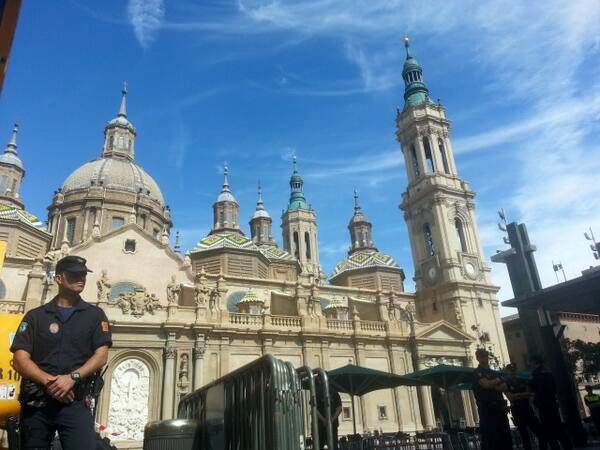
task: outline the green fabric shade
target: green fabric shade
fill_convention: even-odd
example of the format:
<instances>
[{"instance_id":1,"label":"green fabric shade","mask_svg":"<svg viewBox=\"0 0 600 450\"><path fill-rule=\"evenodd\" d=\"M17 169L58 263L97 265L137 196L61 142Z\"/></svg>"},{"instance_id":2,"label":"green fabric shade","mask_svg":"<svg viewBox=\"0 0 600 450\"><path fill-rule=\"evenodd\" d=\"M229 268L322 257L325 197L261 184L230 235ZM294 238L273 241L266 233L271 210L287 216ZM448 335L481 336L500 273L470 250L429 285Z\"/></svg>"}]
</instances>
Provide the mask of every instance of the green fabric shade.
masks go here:
<instances>
[{"instance_id":1,"label":"green fabric shade","mask_svg":"<svg viewBox=\"0 0 600 450\"><path fill-rule=\"evenodd\" d=\"M338 391L352 395L360 396L376 390L401 386L413 386L426 385L426 382L418 380L405 376L390 373L358 366L351 364L347 365L327 372L329 379Z\"/></svg>"},{"instance_id":2,"label":"green fabric shade","mask_svg":"<svg viewBox=\"0 0 600 450\"><path fill-rule=\"evenodd\" d=\"M445 389L449 389L459 385L469 383L472 381L473 375L475 369L470 367L456 366L441 364L430 368L407 374L406 377L424 382L424 384L431 385Z\"/></svg>"}]
</instances>

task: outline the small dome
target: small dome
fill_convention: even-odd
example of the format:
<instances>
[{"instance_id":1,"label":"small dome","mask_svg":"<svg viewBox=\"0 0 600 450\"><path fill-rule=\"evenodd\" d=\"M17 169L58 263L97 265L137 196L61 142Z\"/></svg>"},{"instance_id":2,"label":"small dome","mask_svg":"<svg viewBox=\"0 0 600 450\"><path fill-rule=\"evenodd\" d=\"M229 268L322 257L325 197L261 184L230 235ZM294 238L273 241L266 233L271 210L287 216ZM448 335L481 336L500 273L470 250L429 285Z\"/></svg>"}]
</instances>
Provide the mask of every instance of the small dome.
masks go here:
<instances>
[{"instance_id":1,"label":"small dome","mask_svg":"<svg viewBox=\"0 0 600 450\"><path fill-rule=\"evenodd\" d=\"M252 218L252 219L263 218L271 218L271 217L268 212L264 209L260 210L256 210L253 215Z\"/></svg>"},{"instance_id":2,"label":"small dome","mask_svg":"<svg viewBox=\"0 0 600 450\"><path fill-rule=\"evenodd\" d=\"M421 66L420 64L414 57L410 56L406 60L403 67L403 74L414 70L421 70Z\"/></svg>"},{"instance_id":3,"label":"small dome","mask_svg":"<svg viewBox=\"0 0 600 450\"><path fill-rule=\"evenodd\" d=\"M135 133L135 129L132 123L128 120L126 116L120 115L118 115L118 116L111 120L107 123L107 127L116 126L123 126L128 128Z\"/></svg>"},{"instance_id":4,"label":"small dome","mask_svg":"<svg viewBox=\"0 0 600 450\"><path fill-rule=\"evenodd\" d=\"M237 203L236 199L230 191L222 191L219 195L216 200L217 203L222 202L232 202Z\"/></svg>"},{"instance_id":5,"label":"small dome","mask_svg":"<svg viewBox=\"0 0 600 450\"><path fill-rule=\"evenodd\" d=\"M332 298L334 299L329 300L329 302L326 306L321 309L324 311L326 311L334 309L348 309L348 306L347 302L340 298L336 297Z\"/></svg>"},{"instance_id":6,"label":"small dome","mask_svg":"<svg viewBox=\"0 0 600 450\"><path fill-rule=\"evenodd\" d=\"M16 154L10 152L6 152L1 155L0 156L0 163L6 164L9 165L13 165L21 169L22 170L24 170L24 166L22 161L21 160Z\"/></svg>"},{"instance_id":7,"label":"small dome","mask_svg":"<svg viewBox=\"0 0 600 450\"><path fill-rule=\"evenodd\" d=\"M244 297L237 302L237 305L244 304L263 304L264 300L257 297L257 295L251 291L248 291L244 296Z\"/></svg>"},{"instance_id":8,"label":"small dome","mask_svg":"<svg viewBox=\"0 0 600 450\"><path fill-rule=\"evenodd\" d=\"M164 199L161 191L155 180L139 166L133 162L125 159L115 158L101 158L84 164L77 169L67 178L62 187L63 195L73 191L86 190L93 186L103 186L109 189L125 191L130 192L135 194L141 191L164 206Z\"/></svg>"}]
</instances>

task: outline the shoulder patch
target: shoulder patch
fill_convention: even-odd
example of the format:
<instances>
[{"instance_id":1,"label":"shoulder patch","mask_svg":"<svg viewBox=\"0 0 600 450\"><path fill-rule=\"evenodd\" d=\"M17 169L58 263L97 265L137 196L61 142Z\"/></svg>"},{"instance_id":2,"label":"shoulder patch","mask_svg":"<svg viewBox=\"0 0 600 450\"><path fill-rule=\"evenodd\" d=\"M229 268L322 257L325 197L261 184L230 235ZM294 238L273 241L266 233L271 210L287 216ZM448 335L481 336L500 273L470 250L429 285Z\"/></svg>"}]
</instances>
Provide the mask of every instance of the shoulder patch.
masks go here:
<instances>
[{"instance_id":1,"label":"shoulder patch","mask_svg":"<svg viewBox=\"0 0 600 450\"><path fill-rule=\"evenodd\" d=\"M29 325L27 322L23 321L20 325L18 329L18 332L21 333L25 332L27 329Z\"/></svg>"}]
</instances>

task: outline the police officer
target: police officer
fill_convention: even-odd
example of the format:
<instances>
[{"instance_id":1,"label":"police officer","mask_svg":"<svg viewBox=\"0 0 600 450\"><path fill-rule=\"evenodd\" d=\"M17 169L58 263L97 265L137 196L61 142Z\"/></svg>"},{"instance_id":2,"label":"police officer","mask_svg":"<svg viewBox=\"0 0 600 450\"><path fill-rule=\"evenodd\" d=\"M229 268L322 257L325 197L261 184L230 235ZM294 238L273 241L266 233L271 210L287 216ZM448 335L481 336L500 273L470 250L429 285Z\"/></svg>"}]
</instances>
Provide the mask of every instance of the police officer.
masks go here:
<instances>
[{"instance_id":1,"label":"police officer","mask_svg":"<svg viewBox=\"0 0 600 450\"><path fill-rule=\"evenodd\" d=\"M319 433L320 447L322 450L327 443L327 430L326 407L326 399L324 386L321 378L317 376L316 390L317 388L317 405L318 427ZM338 440L339 416L342 411L342 405L341 398L337 390L329 382L329 396L330 406L331 426L333 438L333 450L338 450L339 447Z\"/></svg>"},{"instance_id":2,"label":"police officer","mask_svg":"<svg viewBox=\"0 0 600 450\"><path fill-rule=\"evenodd\" d=\"M475 369L472 387L478 409L480 422L481 450L509 450L513 449L511 433L508 420L506 403L503 397L502 393L507 390L507 386L489 366L489 353L484 349L479 348L476 352L476 357L479 363L478 367Z\"/></svg>"},{"instance_id":3,"label":"police officer","mask_svg":"<svg viewBox=\"0 0 600 450\"><path fill-rule=\"evenodd\" d=\"M530 389L533 394L533 402L537 409L542 427L544 431L545 437L552 449L559 449L559 441L564 450L571 450L572 446L562 421L559 411L556 399L556 386L552 374L545 370L542 357L533 355L530 360L533 369L530 384Z\"/></svg>"},{"instance_id":4,"label":"police officer","mask_svg":"<svg viewBox=\"0 0 600 450\"><path fill-rule=\"evenodd\" d=\"M95 448L94 421L88 404L89 400L85 387L87 383L107 362L108 350L112 343L108 321L104 312L99 308L84 301L80 296L85 286L88 269L84 257L67 256L56 262L55 279L58 286L58 295L49 302L26 313L15 335L11 348L14 368L23 376L20 397L22 407L20 423L22 449L48 449L57 430L64 450L85 450Z\"/></svg>"},{"instance_id":5,"label":"police officer","mask_svg":"<svg viewBox=\"0 0 600 450\"><path fill-rule=\"evenodd\" d=\"M536 435L539 445L539 450L544 450L548 447L539 421L532 410L529 399L533 396L528 390L527 382L517 377L517 367L515 363L511 363L506 366L506 370L508 375L505 381L507 388L506 396L510 400L512 417L517 427L521 437L524 450L532 450L529 432L529 428Z\"/></svg>"},{"instance_id":6,"label":"police officer","mask_svg":"<svg viewBox=\"0 0 600 450\"><path fill-rule=\"evenodd\" d=\"M587 394L584 397L584 401L590 412L590 415L597 431L600 435L600 395L594 393L592 386L588 385L586 387Z\"/></svg>"}]
</instances>

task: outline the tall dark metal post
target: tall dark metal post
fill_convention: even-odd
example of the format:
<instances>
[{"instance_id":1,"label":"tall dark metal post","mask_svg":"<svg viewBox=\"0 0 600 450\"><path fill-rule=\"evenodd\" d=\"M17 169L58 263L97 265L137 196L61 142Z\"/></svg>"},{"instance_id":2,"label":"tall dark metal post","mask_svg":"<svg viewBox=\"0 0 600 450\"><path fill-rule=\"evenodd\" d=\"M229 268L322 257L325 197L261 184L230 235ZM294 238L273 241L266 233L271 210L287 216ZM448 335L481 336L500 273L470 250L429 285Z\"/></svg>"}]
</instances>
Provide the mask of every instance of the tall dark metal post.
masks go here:
<instances>
[{"instance_id":1,"label":"tall dark metal post","mask_svg":"<svg viewBox=\"0 0 600 450\"><path fill-rule=\"evenodd\" d=\"M556 382L559 405L565 417L570 436L576 446L586 445L586 435L581 423L573 380L566 363L560 341L554 330L548 311L543 308L533 309L517 306L522 328L530 355L534 354L543 355ZM513 222L506 225L510 248L492 256L492 262L506 263L515 299L523 297L541 290L541 284L533 252L537 249L530 242L525 224L517 224Z\"/></svg>"}]
</instances>

